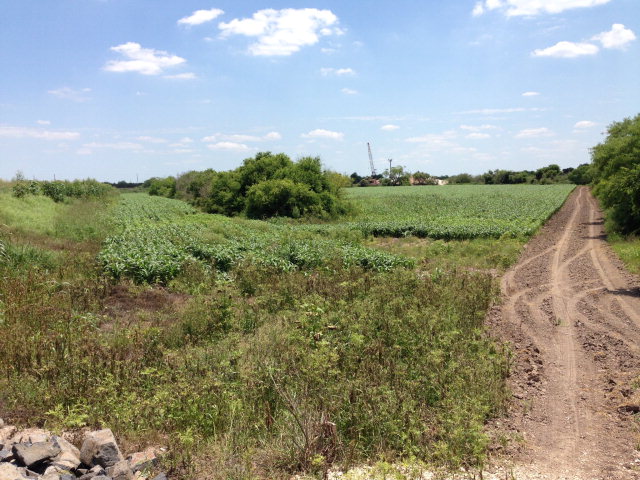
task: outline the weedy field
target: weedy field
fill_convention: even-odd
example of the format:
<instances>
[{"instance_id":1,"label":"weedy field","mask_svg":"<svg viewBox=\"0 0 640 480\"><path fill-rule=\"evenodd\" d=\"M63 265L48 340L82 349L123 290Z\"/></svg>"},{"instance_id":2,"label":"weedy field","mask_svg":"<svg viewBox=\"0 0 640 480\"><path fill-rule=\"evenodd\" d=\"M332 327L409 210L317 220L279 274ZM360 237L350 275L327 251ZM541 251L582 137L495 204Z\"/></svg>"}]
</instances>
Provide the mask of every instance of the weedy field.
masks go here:
<instances>
[{"instance_id":1,"label":"weedy field","mask_svg":"<svg viewBox=\"0 0 640 480\"><path fill-rule=\"evenodd\" d=\"M477 187L476 196L493 199L482 208L470 204L469 190L424 188L417 195L396 189L402 200L393 197L395 189L362 189L360 218L379 225L391 218L403 224L385 234L408 234L407 224L422 225L419 212L432 212L429 225L440 219L442 230L459 218L492 218L491 208L503 210L501 221L522 227L487 235L501 237L454 240L371 238L386 231L340 225L288 225L201 214L179 201L133 194L107 197L100 202L100 216L93 201L76 199L56 203L45 197L12 198L5 187L0 197L0 416L16 424L43 425L55 429L107 426L116 431L123 446L167 445L170 453L163 461L174 478L288 478L299 471L320 477L333 465L351 465L373 460L416 459L434 466L479 468L485 461L491 441L483 429L486 421L502 411L507 394L504 383L509 357L483 330L484 315L497 293L496 275L514 261L527 236L562 203L571 188L510 190L510 197ZM449 207L441 195L451 195Z\"/></svg>"}]
</instances>

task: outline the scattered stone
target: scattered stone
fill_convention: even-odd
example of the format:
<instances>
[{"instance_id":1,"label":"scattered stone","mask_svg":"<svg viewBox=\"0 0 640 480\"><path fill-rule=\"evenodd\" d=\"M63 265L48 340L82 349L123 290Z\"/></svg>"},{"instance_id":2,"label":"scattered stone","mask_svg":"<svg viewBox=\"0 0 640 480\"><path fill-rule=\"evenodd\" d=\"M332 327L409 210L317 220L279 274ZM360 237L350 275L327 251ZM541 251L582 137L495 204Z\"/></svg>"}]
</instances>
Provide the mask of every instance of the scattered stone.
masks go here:
<instances>
[{"instance_id":1,"label":"scattered stone","mask_svg":"<svg viewBox=\"0 0 640 480\"><path fill-rule=\"evenodd\" d=\"M45 430L37 428L30 428L18 432L9 439L9 443L12 445L19 443L32 443L45 442L49 441L51 437L51 433Z\"/></svg>"},{"instance_id":2,"label":"scattered stone","mask_svg":"<svg viewBox=\"0 0 640 480\"><path fill-rule=\"evenodd\" d=\"M103 467L110 467L123 460L122 455L117 445L114 435L110 429L106 429L88 433L85 437L80 454L80 460L87 466L99 465Z\"/></svg>"},{"instance_id":3,"label":"scattered stone","mask_svg":"<svg viewBox=\"0 0 640 480\"><path fill-rule=\"evenodd\" d=\"M80 477L79 476L79 480L90 480L96 478L96 477L105 476L106 472L105 471L100 465L96 465L86 473Z\"/></svg>"},{"instance_id":4,"label":"scattered stone","mask_svg":"<svg viewBox=\"0 0 640 480\"><path fill-rule=\"evenodd\" d=\"M80 451L67 438L73 441L74 436L70 435L65 438L52 434L45 430L35 428L19 431L14 427L0 423L0 480L147 480L150 469L156 465L164 449L149 448L141 452L137 452L125 460L110 429L106 429L87 433ZM165 474L159 474L153 480L168 480Z\"/></svg>"},{"instance_id":5,"label":"scattered stone","mask_svg":"<svg viewBox=\"0 0 640 480\"><path fill-rule=\"evenodd\" d=\"M0 463L0 480L24 480L25 478L17 467L9 463Z\"/></svg>"},{"instance_id":6,"label":"scattered stone","mask_svg":"<svg viewBox=\"0 0 640 480\"><path fill-rule=\"evenodd\" d=\"M133 472L131 468L130 469L129 464L125 459L115 464L114 466L107 468L107 474L114 480L133 480Z\"/></svg>"},{"instance_id":7,"label":"scattered stone","mask_svg":"<svg viewBox=\"0 0 640 480\"><path fill-rule=\"evenodd\" d=\"M22 443L14 444L13 448L13 452L17 459L27 467L31 467L37 465L58 455L61 451L60 447L56 445L52 440L47 442L37 442L32 444Z\"/></svg>"},{"instance_id":8,"label":"scattered stone","mask_svg":"<svg viewBox=\"0 0 640 480\"><path fill-rule=\"evenodd\" d=\"M158 459L155 448L150 447L143 451L135 453L128 458L129 465L134 473L140 471L150 468L154 466L158 463Z\"/></svg>"},{"instance_id":9,"label":"scattered stone","mask_svg":"<svg viewBox=\"0 0 640 480\"><path fill-rule=\"evenodd\" d=\"M78 468L81 463L80 458L80 450L63 438L55 435L52 439L55 444L61 449L60 453L52 460L54 464L70 470Z\"/></svg>"},{"instance_id":10,"label":"scattered stone","mask_svg":"<svg viewBox=\"0 0 640 480\"><path fill-rule=\"evenodd\" d=\"M11 445L8 440L15 434L16 428L12 426L6 426L4 427L0 427L0 449L10 449Z\"/></svg>"}]
</instances>

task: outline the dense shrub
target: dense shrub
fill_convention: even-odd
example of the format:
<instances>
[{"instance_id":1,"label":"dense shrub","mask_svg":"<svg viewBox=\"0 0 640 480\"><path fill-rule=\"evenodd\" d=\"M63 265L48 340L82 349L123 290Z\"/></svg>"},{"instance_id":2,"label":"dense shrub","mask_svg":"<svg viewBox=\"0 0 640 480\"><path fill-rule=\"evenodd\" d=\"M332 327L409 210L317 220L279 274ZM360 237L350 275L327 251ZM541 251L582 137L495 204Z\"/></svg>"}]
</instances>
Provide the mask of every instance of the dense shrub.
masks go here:
<instances>
[{"instance_id":1,"label":"dense shrub","mask_svg":"<svg viewBox=\"0 0 640 480\"><path fill-rule=\"evenodd\" d=\"M306 213L318 211L320 204L318 194L312 191L309 185L293 181L289 179L279 179L277 180L266 180L251 186L247 193L246 200L246 208L247 216L251 218L262 218L276 216L284 216L298 218Z\"/></svg>"},{"instance_id":2,"label":"dense shrub","mask_svg":"<svg viewBox=\"0 0 640 480\"><path fill-rule=\"evenodd\" d=\"M637 233L640 229L640 113L633 118L627 118L620 122L615 122L608 127L608 134L604 142L597 145L592 149L592 163L591 170L595 186L594 191L608 212L608 225L611 230L618 231L624 234Z\"/></svg>"},{"instance_id":3,"label":"dense shrub","mask_svg":"<svg viewBox=\"0 0 640 480\"><path fill-rule=\"evenodd\" d=\"M173 177L167 177L165 178L155 178L151 179L148 192L150 195L167 197L168 198L174 198L176 191L176 179Z\"/></svg>"},{"instance_id":4,"label":"dense shrub","mask_svg":"<svg viewBox=\"0 0 640 480\"><path fill-rule=\"evenodd\" d=\"M570 172L568 176L568 180L572 183L579 185L586 185L591 183L593 176L591 170L591 166L588 164L582 164Z\"/></svg>"},{"instance_id":5,"label":"dense shrub","mask_svg":"<svg viewBox=\"0 0 640 480\"><path fill-rule=\"evenodd\" d=\"M209 213L219 213L229 216L246 215L252 218L263 218L275 216L298 217L304 216L325 218L337 216L346 213L347 205L340 193L340 189L351 184L348 178L335 172L323 170L319 157L305 157L295 162L283 153L275 154L268 152L260 152L255 157L245 159L243 165L234 170L219 172L208 170L201 172L188 172L176 178L154 179L148 183L149 193L185 200Z\"/></svg>"}]
</instances>

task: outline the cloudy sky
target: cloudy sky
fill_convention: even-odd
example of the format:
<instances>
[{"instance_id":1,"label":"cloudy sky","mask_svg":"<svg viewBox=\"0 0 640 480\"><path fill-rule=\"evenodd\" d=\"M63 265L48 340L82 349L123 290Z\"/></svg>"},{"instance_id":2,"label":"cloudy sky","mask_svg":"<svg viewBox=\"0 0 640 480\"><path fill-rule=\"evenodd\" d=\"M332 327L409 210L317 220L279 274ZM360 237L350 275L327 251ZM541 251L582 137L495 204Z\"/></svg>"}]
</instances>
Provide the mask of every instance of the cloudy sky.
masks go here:
<instances>
[{"instance_id":1,"label":"cloudy sky","mask_svg":"<svg viewBox=\"0 0 640 480\"><path fill-rule=\"evenodd\" d=\"M552 163L574 167L589 160L589 148L600 141L608 123L640 113L640 2L636 0L393 0L282 2L211 0L2 0L0 12L0 178L10 179L19 171L36 179L93 177L113 181L164 176L195 169L229 170L259 151L285 152L293 158L318 154L327 167L346 173L368 173L367 141L371 143L376 167L382 171L391 157L395 164L435 174L478 173L491 169L533 169Z\"/></svg>"}]
</instances>

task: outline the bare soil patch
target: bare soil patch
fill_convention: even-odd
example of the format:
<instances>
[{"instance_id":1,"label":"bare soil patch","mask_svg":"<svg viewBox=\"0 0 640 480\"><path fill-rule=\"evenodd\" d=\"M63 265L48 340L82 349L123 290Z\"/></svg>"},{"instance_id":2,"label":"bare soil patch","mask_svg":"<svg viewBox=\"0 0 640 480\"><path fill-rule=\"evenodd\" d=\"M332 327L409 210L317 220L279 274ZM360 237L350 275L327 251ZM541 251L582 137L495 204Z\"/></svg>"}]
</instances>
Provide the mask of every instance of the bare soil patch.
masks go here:
<instances>
[{"instance_id":1,"label":"bare soil patch","mask_svg":"<svg viewBox=\"0 0 640 480\"><path fill-rule=\"evenodd\" d=\"M563 207L528 244L518 264L508 271L502 282L503 302L490 312L488 322L496 336L510 344L513 352L513 365L510 379L513 395L510 416L500 427L502 432L521 440L512 452L513 464L509 468L517 479L640 479L640 457L636 448L640 440L634 415L640 411L640 394L636 387L640 372L640 280L628 273L605 241L602 213L587 187L580 187L573 192Z\"/></svg>"}]
</instances>

